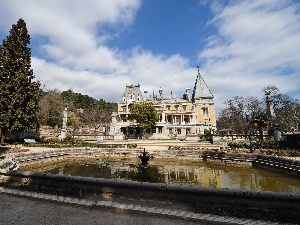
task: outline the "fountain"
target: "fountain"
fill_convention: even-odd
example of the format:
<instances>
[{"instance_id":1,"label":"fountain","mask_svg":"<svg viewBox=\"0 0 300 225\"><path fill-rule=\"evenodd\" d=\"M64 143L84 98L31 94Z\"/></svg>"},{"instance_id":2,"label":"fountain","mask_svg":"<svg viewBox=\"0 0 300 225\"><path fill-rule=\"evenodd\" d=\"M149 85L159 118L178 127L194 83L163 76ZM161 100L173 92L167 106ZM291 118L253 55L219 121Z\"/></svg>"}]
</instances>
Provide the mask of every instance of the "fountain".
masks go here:
<instances>
[{"instance_id":1,"label":"fountain","mask_svg":"<svg viewBox=\"0 0 300 225\"><path fill-rule=\"evenodd\" d=\"M103 157L92 159L81 158L77 160L63 161L53 158L58 162L49 164L39 163L31 163L26 169L23 165L20 169L24 171L29 170L35 172L58 174L62 171L61 167L64 166L63 175L70 176L91 177L118 180L124 180L144 182L187 185L216 188L235 189L261 191L286 192L289 193L300 193L300 184L299 179L292 177L254 167L255 168L227 166L224 164L217 164L209 162L199 162L165 160L158 157L154 159L145 152L141 153L141 157L147 159L151 160L150 165L144 162L142 166L140 159L136 158L132 158L125 161L118 158L109 158Z\"/></svg>"},{"instance_id":2,"label":"fountain","mask_svg":"<svg viewBox=\"0 0 300 225\"><path fill-rule=\"evenodd\" d=\"M148 162L150 158L151 157L147 154L149 153L145 151L145 147L143 153L142 151L140 156L139 154L140 161L141 159L141 164L138 164L138 169L142 170L142 171L146 170L150 168L150 166Z\"/></svg>"}]
</instances>

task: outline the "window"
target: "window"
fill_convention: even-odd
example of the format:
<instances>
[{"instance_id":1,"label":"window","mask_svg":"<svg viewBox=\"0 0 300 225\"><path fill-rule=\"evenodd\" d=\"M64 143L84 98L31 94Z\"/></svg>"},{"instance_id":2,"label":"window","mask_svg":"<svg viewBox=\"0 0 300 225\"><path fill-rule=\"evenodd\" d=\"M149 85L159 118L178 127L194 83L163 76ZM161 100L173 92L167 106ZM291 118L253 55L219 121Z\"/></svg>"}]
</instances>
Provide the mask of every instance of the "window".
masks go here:
<instances>
[{"instance_id":1,"label":"window","mask_svg":"<svg viewBox=\"0 0 300 225\"><path fill-rule=\"evenodd\" d=\"M176 111L178 110L179 105L176 105L174 106Z\"/></svg>"},{"instance_id":2,"label":"window","mask_svg":"<svg viewBox=\"0 0 300 225\"><path fill-rule=\"evenodd\" d=\"M207 107L203 107L202 110L202 115L204 116L208 116L209 112L208 114L208 108Z\"/></svg>"},{"instance_id":3,"label":"window","mask_svg":"<svg viewBox=\"0 0 300 225\"><path fill-rule=\"evenodd\" d=\"M166 106L168 111L169 109L170 111L170 106L169 105Z\"/></svg>"},{"instance_id":4,"label":"window","mask_svg":"<svg viewBox=\"0 0 300 225\"><path fill-rule=\"evenodd\" d=\"M184 116L184 122L187 123L189 122L189 117L188 116Z\"/></svg>"},{"instance_id":5,"label":"window","mask_svg":"<svg viewBox=\"0 0 300 225\"><path fill-rule=\"evenodd\" d=\"M176 123L179 124L180 124L180 116L176 116Z\"/></svg>"},{"instance_id":6,"label":"window","mask_svg":"<svg viewBox=\"0 0 300 225\"><path fill-rule=\"evenodd\" d=\"M188 106L184 105L182 107L184 111L186 111L186 107Z\"/></svg>"}]
</instances>

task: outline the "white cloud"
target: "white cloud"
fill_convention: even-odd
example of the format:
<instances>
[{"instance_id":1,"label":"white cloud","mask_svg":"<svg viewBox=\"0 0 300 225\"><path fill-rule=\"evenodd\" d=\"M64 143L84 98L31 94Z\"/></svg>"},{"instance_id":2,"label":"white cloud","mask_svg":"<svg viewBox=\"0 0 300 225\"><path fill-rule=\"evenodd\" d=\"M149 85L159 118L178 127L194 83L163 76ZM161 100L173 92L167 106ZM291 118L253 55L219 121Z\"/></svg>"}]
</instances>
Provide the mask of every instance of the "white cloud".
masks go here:
<instances>
[{"instance_id":1,"label":"white cloud","mask_svg":"<svg viewBox=\"0 0 300 225\"><path fill-rule=\"evenodd\" d=\"M126 81L129 78L125 76L111 76L99 75L99 73L89 71L77 70L72 70L65 67L61 67L55 64L47 62L41 59L33 58L32 62L32 66L36 75L36 78L40 80L45 87L46 90L57 89L62 91L66 90L71 89L75 92L79 93L86 94L97 99L101 98L110 101L114 100L114 101L118 100L121 94L115 91L120 89L123 90L125 86L120 80Z\"/></svg>"},{"instance_id":2,"label":"white cloud","mask_svg":"<svg viewBox=\"0 0 300 225\"><path fill-rule=\"evenodd\" d=\"M67 58L74 59L70 56L77 56L89 51L95 50L103 44L103 40L110 38L105 34L101 36L101 29L107 25L115 28L116 33L119 29L132 23L136 12L140 5L140 0L129 0L123 1L113 0L107 1L89 0L85 1L77 0L66 0L62 1L56 0L47 0L43 1L35 0L28 1L16 0L12 0L5 3L0 3L0 14L8 11L11 13L5 18L1 16L1 20L5 20L5 25L15 23L21 16L26 22L31 36L39 36L46 37L50 41L45 46L41 46L49 57L63 64ZM70 66L70 61L66 61L67 65Z\"/></svg>"},{"instance_id":3,"label":"white cloud","mask_svg":"<svg viewBox=\"0 0 300 225\"><path fill-rule=\"evenodd\" d=\"M161 87L165 89L169 93L172 91L178 92L179 91L184 91L185 85L192 84L195 78L196 80L196 71L192 72L188 68L188 61L179 55L175 55L168 57L161 55L154 55L150 52L142 51L135 49L132 54L128 61L131 71L129 72L133 75L133 79L143 81L144 85L148 85L147 89L151 87L157 90Z\"/></svg>"},{"instance_id":4,"label":"white cloud","mask_svg":"<svg viewBox=\"0 0 300 225\"><path fill-rule=\"evenodd\" d=\"M60 90L66 90L70 88L77 92L90 95L97 99L103 98L109 101L118 101L124 90L126 84L141 84L141 91L148 90L151 95L154 89L156 96L160 87L164 89L164 95L169 98L171 91L176 95L181 95L187 87L193 88L194 82L196 78L196 71L188 68L188 61L180 56L176 55L170 57L158 56L154 55L150 52L140 50L137 48L132 51L122 55L119 51L119 54L115 53L114 57L120 59L115 61L117 65L115 70L109 73L103 73L87 70L87 71L71 69L52 63L47 62L41 59L33 58L32 62L32 66L37 77L45 83L45 89L52 89L57 88Z\"/></svg>"},{"instance_id":5,"label":"white cloud","mask_svg":"<svg viewBox=\"0 0 300 225\"><path fill-rule=\"evenodd\" d=\"M206 61L204 65L204 71L212 77L208 80L212 81L212 88L216 91L216 95L221 97L222 101L235 95L244 96L251 95L258 96L262 96L261 87L269 85L274 85L280 88L284 92L291 92L299 89L300 83L300 77L296 75L300 70L300 46L299 42L300 38L300 17L299 12L300 6L298 2L276 0L272 1L254 1L233 1L228 5L223 5L219 2L215 2L211 7L216 16L207 24L216 26L219 31L219 35L212 36L207 39L207 47L199 53L199 58Z\"/></svg>"}]
</instances>

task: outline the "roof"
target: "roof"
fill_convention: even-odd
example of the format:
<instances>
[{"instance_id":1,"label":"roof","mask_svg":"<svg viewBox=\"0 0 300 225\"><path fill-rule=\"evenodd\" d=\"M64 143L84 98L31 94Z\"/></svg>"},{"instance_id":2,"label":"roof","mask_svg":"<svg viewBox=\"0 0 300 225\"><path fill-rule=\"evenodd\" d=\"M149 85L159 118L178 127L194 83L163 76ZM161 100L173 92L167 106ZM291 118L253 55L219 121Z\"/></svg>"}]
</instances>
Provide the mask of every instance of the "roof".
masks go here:
<instances>
[{"instance_id":1,"label":"roof","mask_svg":"<svg viewBox=\"0 0 300 225\"><path fill-rule=\"evenodd\" d=\"M198 69L198 73L194 88L192 98L194 102L195 99L208 98L214 98L213 94L212 94L204 80L201 75Z\"/></svg>"},{"instance_id":2,"label":"roof","mask_svg":"<svg viewBox=\"0 0 300 225\"><path fill-rule=\"evenodd\" d=\"M126 85L125 91L124 92L121 98L120 102L141 101L143 100L143 96L140 89L140 85L139 84L137 85Z\"/></svg>"}]
</instances>

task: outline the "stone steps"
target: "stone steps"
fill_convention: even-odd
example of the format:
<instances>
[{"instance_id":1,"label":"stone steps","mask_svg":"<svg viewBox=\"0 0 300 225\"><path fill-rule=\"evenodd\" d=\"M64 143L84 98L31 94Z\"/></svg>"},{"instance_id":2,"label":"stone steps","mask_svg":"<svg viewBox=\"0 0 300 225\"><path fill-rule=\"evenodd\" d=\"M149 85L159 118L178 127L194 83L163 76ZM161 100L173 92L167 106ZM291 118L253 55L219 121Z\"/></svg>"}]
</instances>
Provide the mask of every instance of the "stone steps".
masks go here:
<instances>
[{"instance_id":1,"label":"stone steps","mask_svg":"<svg viewBox=\"0 0 300 225\"><path fill-rule=\"evenodd\" d=\"M253 166L266 169L274 170L280 172L287 173L294 176L299 177L300 177L300 161L290 160L291 159L286 159L279 157L277 157L257 156L256 160L253 162Z\"/></svg>"}]
</instances>

